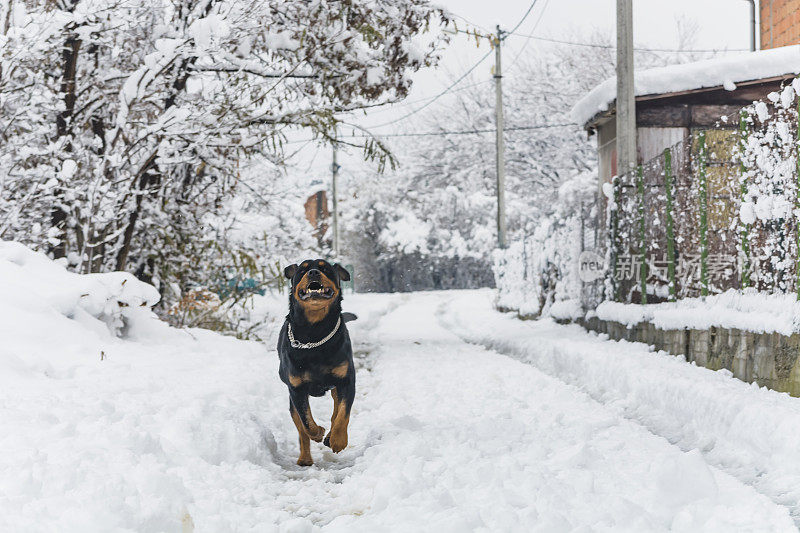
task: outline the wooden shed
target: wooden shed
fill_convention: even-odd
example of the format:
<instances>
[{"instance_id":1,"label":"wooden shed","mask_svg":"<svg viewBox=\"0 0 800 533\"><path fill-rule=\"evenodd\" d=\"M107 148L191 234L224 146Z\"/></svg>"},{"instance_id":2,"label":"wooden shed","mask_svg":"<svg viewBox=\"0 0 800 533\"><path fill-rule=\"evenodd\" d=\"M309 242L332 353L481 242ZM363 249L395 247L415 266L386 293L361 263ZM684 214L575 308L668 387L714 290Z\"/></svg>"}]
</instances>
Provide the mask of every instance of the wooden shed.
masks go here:
<instances>
[{"instance_id":1,"label":"wooden shed","mask_svg":"<svg viewBox=\"0 0 800 533\"><path fill-rule=\"evenodd\" d=\"M694 129L725 128L727 124L719 121L723 117L737 115L739 109L778 90L800 72L800 46L789 46L775 49L731 55L698 62L640 71L635 74L636 100L637 147L639 164L656 157L669 147L688 137ZM596 88L573 107L573 116L592 136L596 134L600 183L608 182L616 173L616 128L615 113L616 81L613 77ZM738 127L736 120L727 122L729 128Z\"/></svg>"}]
</instances>

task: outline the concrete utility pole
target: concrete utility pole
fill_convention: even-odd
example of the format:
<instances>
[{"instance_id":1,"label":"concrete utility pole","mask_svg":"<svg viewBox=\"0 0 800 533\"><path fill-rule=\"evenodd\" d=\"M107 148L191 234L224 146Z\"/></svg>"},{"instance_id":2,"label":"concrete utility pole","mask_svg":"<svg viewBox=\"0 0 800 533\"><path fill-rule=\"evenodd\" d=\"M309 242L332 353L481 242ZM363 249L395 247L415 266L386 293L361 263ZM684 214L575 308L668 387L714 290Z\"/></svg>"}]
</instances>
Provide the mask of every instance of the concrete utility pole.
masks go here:
<instances>
[{"instance_id":1,"label":"concrete utility pole","mask_svg":"<svg viewBox=\"0 0 800 533\"><path fill-rule=\"evenodd\" d=\"M501 46L503 38L503 32L497 24L497 35L495 45L495 64L494 75L496 91L496 176L497 202L497 231L498 245L501 249L506 247L505 186L504 136L503 98L502 91Z\"/></svg>"},{"instance_id":2,"label":"concrete utility pole","mask_svg":"<svg viewBox=\"0 0 800 533\"><path fill-rule=\"evenodd\" d=\"M617 175L621 176L630 171L636 166L637 158L636 112L635 107L632 5L632 0L617 0L617 94L616 117L617 165Z\"/></svg>"},{"instance_id":3,"label":"concrete utility pole","mask_svg":"<svg viewBox=\"0 0 800 533\"><path fill-rule=\"evenodd\" d=\"M332 148L332 163L331 167L332 173L332 202L333 246L334 257L338 259L340 250L339 247L339 235L338 212L337 183L337 178L339 167L337 160L337 145L335 141L336 137L337 137L336 130L334 130L334 142Z\"/></svg>"}]
</instances>

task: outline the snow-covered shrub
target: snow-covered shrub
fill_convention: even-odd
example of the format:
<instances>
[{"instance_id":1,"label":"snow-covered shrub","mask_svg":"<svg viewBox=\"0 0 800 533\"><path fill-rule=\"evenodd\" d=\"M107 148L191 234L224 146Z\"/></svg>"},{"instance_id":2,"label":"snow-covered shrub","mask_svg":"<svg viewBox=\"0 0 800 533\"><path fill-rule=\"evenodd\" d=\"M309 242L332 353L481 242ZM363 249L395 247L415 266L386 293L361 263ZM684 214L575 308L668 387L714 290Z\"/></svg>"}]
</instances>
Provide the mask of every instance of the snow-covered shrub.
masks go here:
<instances>
[{"instance_id":1,"label":"snow-covered shrub","mask_svg":"<svg viewBox=\"0 0 800 533\"><path fill-rule=\"evenodd\" d=\"M36 252L19 243L0 240L0 284L4 305L27 312L39 312L56 313L77 321L95 330L104 329L116 336L123 336L132 322L143 314L152 317L151 308L161 299L158 291L152 286L138 280L131 274L123 272L114 272L81 275L68 271L62 262L53 261L42 253Z\"/></svg>"},{"instance_id":2,"label":"snow-covered shrub","mask_svg":"<svg viewBox=\"0 0 800 533\"><path fill-rule=\"evenodd\" d=\"M496 250L494 269L498 292L497 307L532 316L546 315L561 319L577 318L583 314L582 293L582 283L579 277L579 255L583 251L586 234L592 232L594 218L593 213L598 188L596 170L579 174L568 180L559 188L553 215L544 218L532 230L532 235L511 242L507 250Z\"/></svg>"}]
</instances>

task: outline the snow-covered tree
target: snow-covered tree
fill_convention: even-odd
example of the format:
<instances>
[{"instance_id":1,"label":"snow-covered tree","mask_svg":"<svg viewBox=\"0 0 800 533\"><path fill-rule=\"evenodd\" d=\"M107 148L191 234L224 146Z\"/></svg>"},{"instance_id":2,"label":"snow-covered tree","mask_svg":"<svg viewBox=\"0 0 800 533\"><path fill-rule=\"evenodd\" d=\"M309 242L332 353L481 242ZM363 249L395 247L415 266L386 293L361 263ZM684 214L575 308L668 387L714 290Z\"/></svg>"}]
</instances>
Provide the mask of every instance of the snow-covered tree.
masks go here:
<instances>
[{"instance_id":1,"label":"snow-covered tree","mask_svg":"<svg viewBox=\"0 0 800 533\"><path fill-rule=\"evenodd\" d=\"M436 61L445 38L438 27L448 22L445 14L424 0L370 0L298 2L286 0L144 0L134 3L117 0L0 0L0 238L18 240L64 260L81 273L125 268L155 280L182 264L197 264L208 242L221 242L218 232L208 221L226 219L226 207L237 194L247 196L273 178L284 159L283 144L290 130L303 128L322 141L331 139L337 113L404 98L411 84L409 73ZM362 145L367 158L381 161L388 155L380 144L368 138ZM251 170L253 161L260 163L261 177ZM257 182L244 184L242 167L248 167L247 179ZM182 277L171 274L170 283Z\"/></svg>"}]
</instances>

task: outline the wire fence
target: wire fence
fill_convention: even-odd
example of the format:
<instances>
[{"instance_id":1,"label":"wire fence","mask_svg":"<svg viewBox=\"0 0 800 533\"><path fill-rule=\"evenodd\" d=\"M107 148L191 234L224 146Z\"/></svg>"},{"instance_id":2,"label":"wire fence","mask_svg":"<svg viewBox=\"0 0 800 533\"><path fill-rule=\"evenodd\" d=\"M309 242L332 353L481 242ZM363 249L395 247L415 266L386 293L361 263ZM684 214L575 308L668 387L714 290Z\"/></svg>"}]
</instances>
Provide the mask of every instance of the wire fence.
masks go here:
<instances>
[{"instance_id":1,"label":"wire fence","mask_svg":"<svg viewBox=\"0 0 800 533\"><path fill-rule=\"evenodd\" d=\"M781 93L743 109L739 116L723 118L714 128L692 129L686 138L613 182L613 201L606 220L611 264L608 296L618 301L644 303L700 296L749 287L768 292L800 291L798 257L800 203L798 199L798 111L794 90L789 86Z\"/></svg>"}]
</instances>

